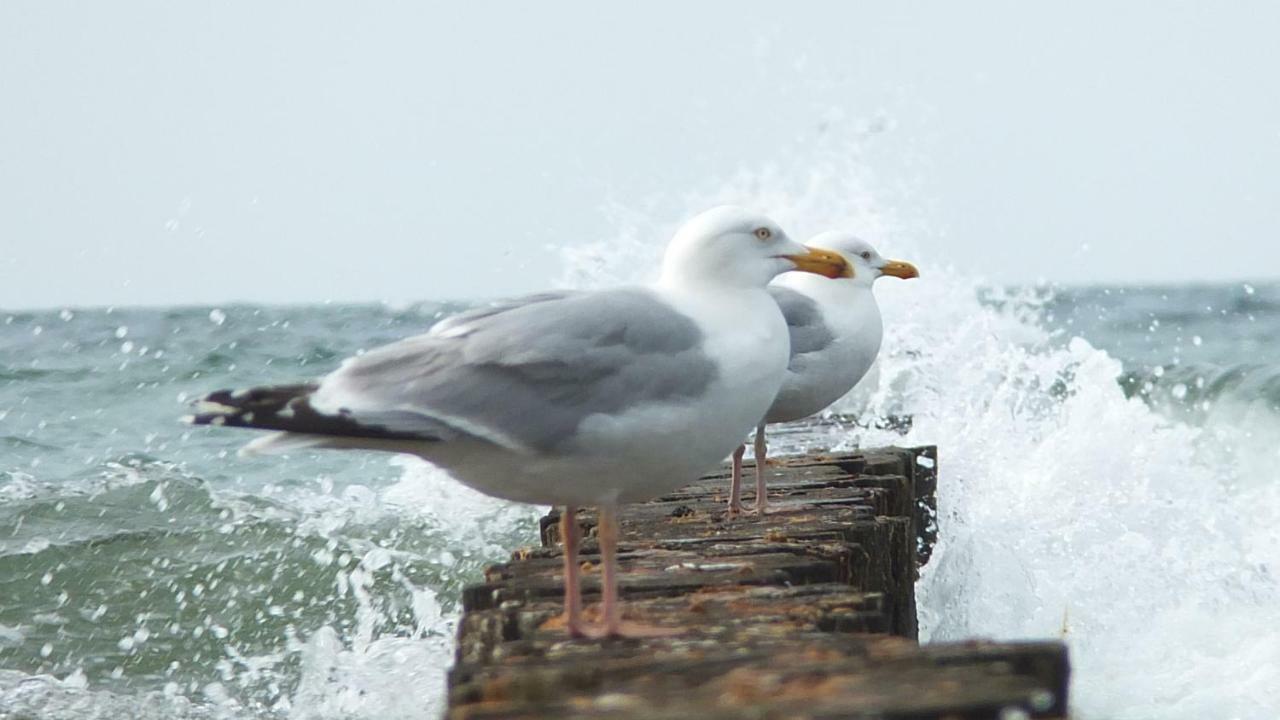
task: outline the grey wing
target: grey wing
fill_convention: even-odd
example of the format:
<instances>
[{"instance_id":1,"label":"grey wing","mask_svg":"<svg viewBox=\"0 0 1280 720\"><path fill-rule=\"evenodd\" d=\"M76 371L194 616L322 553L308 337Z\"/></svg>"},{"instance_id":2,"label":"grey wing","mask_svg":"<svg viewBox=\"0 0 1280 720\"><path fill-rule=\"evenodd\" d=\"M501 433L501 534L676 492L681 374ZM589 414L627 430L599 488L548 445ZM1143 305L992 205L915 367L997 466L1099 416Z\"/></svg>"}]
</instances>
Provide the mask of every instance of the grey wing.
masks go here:
<instances>
[{"instance_id":1,"label":"grey wing","mask_svg":"<svg viewBox=\"0 0 1280 720\"><path fill-rule=\"evenodd\" d=\"M768 290L778 304L787 323L791 345L791 357L793 361L799 356L820 351L830 346L834 339L834 335L828 327L816 302L807 296L790 288L778 286L769 286Z\"/></svg>"},{"instance_id":2,"label":"grey wing","mask_svg":"<svg viewBox=\"0 0 1280 720\"><path fill-rule=\"evenodd\" d=\"M718 367L702 350L702 333L696 324L647 291L626 289L601 292L534 296L526 302L512 301L491 312L480 311L450 323L445 328L379 348L353 359L322 381L313 402L328 412L346 411L359 418L364 413L417 412L463 433L519 450L547 451L570 439L583 420L595 414L618 414L634 406L678 400L700 394L714 378Z\"/></svg>"},{"instance_id":3,"label":"grey wing","mask_svg":"<svg viewBox=\"0 0 1280 720\"><path fill-rule=\"evenodd\" d=\"M562 299L578 293L571 291L549 291L517 298L498 300L485 306L461 312L446 318L431 327L429 333L435 335L443 335L481 319L523 306L544 302Z\"/></svg>"}]
</instances>

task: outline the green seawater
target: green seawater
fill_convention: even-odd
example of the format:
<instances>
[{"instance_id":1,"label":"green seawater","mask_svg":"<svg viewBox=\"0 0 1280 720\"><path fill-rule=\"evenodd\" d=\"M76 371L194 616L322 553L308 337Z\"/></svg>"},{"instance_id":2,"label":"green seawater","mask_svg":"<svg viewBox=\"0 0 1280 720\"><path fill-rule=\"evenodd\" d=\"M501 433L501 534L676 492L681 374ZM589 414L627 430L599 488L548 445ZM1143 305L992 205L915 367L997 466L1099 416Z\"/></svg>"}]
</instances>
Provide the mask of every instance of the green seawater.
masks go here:
<instances>
[{"instance_id":1,"label":"green seawater","mask_svg":"<svg viewBox=\"0 0 1280 720\"><path fill-rule=\"evenodd\" d=\"M409 307L349 306L0 310L0 718L185 717L418 717L435 713L443 696L460 588L478 579L483 566L534 540L539 509L500 502L463 488L420 461L373 453L303 452L289 457L238 457L235 450L252 435L227 428L191 428L179 422L190 400L214 389L310 379L333 369L343 357L426 329L460 305L426 303ZM1120 385L1173 423L1203 424L1211 409L1236 403L1250 411L1250 433L1280 417L1280 369L1274 356L1280 331L1280 287L1062 288L1051 294L989 292L982 311L1046 329L1050 343L1065 347L1078 335L1123 363ZM991 351L991 370L928 388L928 349L965 328L966 316L930 319L937 310L928 305L894 321L883 358L898 379L879 391L872 408L911 414L910 396L917 390L940 415L968 411L1007 390L1000 359L1021 347L1016 336ZM860 430L841 422L770 433L779 452L858 441ZM1012 407L1054 409L1080 391L1069 372L1028 386ZM924 593L922 614L940 632L970 627ZM1248 591L1264 607L1276 590L1264 557ZM984 451L926 435L918 439L940 442L945 476L949 456L980 456ZM1089 466L1103 472L1132 442L1117 437ZM1258 526L1245 539L1259 548L1268 527ZM1000 437L959 438L953 442L997 443ZM925 340L892 333L914 326ZM1021 419L1003 432L1021 433ZM957 498L965 487L944 485Z\"/></svg>"},{"instance_id":2,"label":"green seawater","mask_svg":"<svg viewBox=\"0 0 1280 720\"><path fill-rule=\"evenodd\" d=\"M0 314L0 633L0 713L6 708L73 702L32 679L51 675L93 689L94 703L165 715L203 712L210 707L250 715L288 712L299 689L308 641L329 636L368 645L381 637L411 638L440 647L432 661L446 663L458 590L486 564L534 537L535 509L493 501L458 487L425 465L386 455L327 453L280 458L241 458L234 453L248 434L189 427L179 421L190 399L217 388L310 378L331 369L341 357L423 330L456 307L430 305L396 310L379 306L288 308L231 307L146 310L71 310ZM418 694L439 695L435 686Z\"/></svg>"}]
</instances>

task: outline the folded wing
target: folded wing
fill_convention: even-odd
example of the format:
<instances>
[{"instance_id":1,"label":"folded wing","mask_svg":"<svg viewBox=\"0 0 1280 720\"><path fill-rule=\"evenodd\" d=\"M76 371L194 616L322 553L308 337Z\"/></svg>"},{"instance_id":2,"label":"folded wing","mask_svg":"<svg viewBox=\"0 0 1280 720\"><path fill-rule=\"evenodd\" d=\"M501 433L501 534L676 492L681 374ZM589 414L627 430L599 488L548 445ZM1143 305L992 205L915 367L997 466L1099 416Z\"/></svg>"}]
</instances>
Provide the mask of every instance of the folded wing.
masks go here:
<instances>
[{"instance_id":1,"label":"folded wing","mask_svg":"<svg viewBox=\"0 0 1280 720\"><path fill-rule=\"evenodd\" d=\"M372 432L391 439L447 440L464 435L525 452L550 452L571 438L584 419L596 414L617 415L650 404L677 401L700 394L715 377L717 367L702 350L702 333L695 323L643 289L621 289L589 293L544 294L473 311L445 321L428 333L378 348L349 360L315 386L256 389L241 397L253 397L253 405L223 416L222 424L288 431L359 436ZM234 393L214 393L206 401L227 407ZM282 411L307 419L306 425L279 422ZM196 422L214 422L207 413Z\"/></svg>"},{"instance_id":2,"label":"folded wing","mask_svg":"<svg viewBox=\"0 0 1280 720\"><path fill-rule=\"evenodd\" d=\"M813 299L792 289L781 286L769 286L768 291L778 304L787 323L790 337L792 365L802 356L824 350L831 345L835 338L831 330L827 325L817 304Z\"/></svg>"}]
</instances>

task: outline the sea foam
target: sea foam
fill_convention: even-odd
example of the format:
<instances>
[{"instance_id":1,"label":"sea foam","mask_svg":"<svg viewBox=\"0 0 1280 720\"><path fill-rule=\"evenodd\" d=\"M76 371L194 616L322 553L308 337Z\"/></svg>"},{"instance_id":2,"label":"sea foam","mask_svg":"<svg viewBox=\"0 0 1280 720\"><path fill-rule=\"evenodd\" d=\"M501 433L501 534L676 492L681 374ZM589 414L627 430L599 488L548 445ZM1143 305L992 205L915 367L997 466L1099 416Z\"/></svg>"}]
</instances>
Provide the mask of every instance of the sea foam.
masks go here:
<instances>
[{"instance_id":1,"label":"sea foam","mask_svg":"<svg viewBox=\"0 0 1280 720\"><path fill-rule=\"evenodd\" d=\"M1279 426L1273 413L1259 420L1269 431L1220 416L1205 428L1157 410L1121 389L1122 363L1082 338L1047 327L1043 291L993 298L990 284L947 264L938 232L889 208L912 207L911 197L881 195L857 145L828 138L799 143L785 163L757 172L746 169L689 197L650 200L645 207L666 207L669 217L617 209L618 240L567 250L565 282L581 285L643 279L631 271L659 257L660 243L681 216L722 201L768 212L799 237L827 228L859 231L886 256L908 258L921 268L921 278L906 284L887 278L876 285L888 328L879 367L837 410L862 411L863 417L910 416L913 422L905 437L888 430L856 430L840 439L837 445L938 444L940 460L938 545L917 586L923 640L1063 639L1073 653L1073 706L1082 718L1235 718L1265 720L1280 716L1275 690L1280 684L1280 488L1274 469L1275 449L1238 439L1270 437ZM981 257L981 242L964 242L969 258Z\"/></svg>"}]
</instances>

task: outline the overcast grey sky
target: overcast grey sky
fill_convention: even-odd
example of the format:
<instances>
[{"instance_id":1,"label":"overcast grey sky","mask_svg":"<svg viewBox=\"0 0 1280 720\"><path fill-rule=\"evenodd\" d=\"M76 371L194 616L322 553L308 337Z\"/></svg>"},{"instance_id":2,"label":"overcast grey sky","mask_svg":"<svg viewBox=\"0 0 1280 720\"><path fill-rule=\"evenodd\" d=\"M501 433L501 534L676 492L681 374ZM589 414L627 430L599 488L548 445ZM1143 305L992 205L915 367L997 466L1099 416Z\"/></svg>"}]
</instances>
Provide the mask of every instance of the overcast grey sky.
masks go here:
<instances>
[{"instance_id":1,"label":"overcast grey sky","mask_svg":"<svg viewBox=\"0 0 1280 720\"><path fill-rule=\"evenodd\" d=\"M598 3L78 2L3 0L0 20L0 307L255 301L392 300L503 295L547 287L561 272L549 246L599 240L613 230L603 208L611 201L679 194L741 169L766 166L830 116L884 127L867 159L901 216L920 215L933 230L916 243L1001 282L1169 281L1266 278L1280 274L1280 6L1272 3L966 3Z\"/></svg>"}]
</instances>

